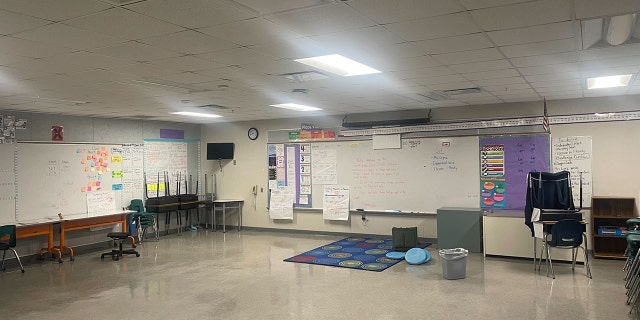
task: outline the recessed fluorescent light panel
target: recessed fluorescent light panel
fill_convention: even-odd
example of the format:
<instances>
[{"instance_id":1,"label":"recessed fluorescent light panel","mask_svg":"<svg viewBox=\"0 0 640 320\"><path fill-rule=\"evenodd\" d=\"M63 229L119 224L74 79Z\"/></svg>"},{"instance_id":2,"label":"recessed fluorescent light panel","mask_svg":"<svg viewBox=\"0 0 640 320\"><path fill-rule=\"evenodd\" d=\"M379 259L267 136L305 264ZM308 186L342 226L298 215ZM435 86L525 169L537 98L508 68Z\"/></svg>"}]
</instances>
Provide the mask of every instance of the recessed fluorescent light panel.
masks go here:
<instances>
[{"instance_id":1,"label":"recessed fluorescent light panel","mask_svg":"<svg viewBox=\"0 0 640 320\"><path fill-rule=\"evenodd\" d=\"M172 114L188 116L196 117L211 118L218 118L223 116L212 114L201 113L191 112L173 112Z\"/></svg>"},{"instance_id":2,"label":"recessed fluorescent light panel","mask_svg":"<svg viewBox=\"0 0 640 320\"><path fill-rule=\"evenodd\" d=\"M342 76L354 76L378 73L382 72L365 65L337 54L331 54L333 55L318 56L309 58L297 59L294 61L311 66L315 68L336 74Z\"/></svg>"},{"instance_id":3,"label":"recessed fluorescent light panel","mask_svg":"<svg viewBox=\"0 0 640 320\"><path fill-rule=\"evenodd\" d=\"M298 111L312 111L323 110L320 108L292 103L285 103L283 104L279 104L271 105L269 106L280 108L288 109Z\"/></svg>"},{"instance_id":4,"label":"recessed fluorescent light panel","mask_svg":"<svg viewBox=\"0 0 640 320\"><path fill-rule=\"evenodd\" d=\"M601 77L587 78L587 89L593 89L608 88L626 86L629 84L632 74L626 74L628 75L623 75L609 76Z\"/></svg>"}]
</instances>

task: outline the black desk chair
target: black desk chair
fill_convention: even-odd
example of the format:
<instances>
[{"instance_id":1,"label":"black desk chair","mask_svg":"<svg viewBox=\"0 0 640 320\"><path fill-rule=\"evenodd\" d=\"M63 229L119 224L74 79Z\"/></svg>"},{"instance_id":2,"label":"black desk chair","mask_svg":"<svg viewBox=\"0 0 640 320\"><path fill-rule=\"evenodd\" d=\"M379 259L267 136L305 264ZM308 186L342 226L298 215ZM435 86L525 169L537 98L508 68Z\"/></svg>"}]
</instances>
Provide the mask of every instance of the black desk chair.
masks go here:
<instances>
[{"instance_id":1,"label":"black desk chair","mask_svg":"<svg viewBox=\"0 0 640 320\"><path fill-rule=\"evenodd\" d=\"M547 263L551 270L552 276L555 280L555 275L551 258L550 251L550 247L568 249L572 249L572 270L575 270L576 259L579 247L584 251L584 262L588 277L592 279L588 258L588 254L586 248L585 233L584 235L585 227L579 220L565 219L567 220L561 220L554 224L551 228L550 234L545 238L544 245L546 248Z\"/></svg>"},{"instance_id":2,"label":"black desk chair","mask_svg":"<svg viewBox=\"0 0 640 320\"><path fill-rule=\"evenodd\" d=\"M111 256L112 260L116 261L120 259L123 255L128 254L135 254L138 258L140 255L136 250L132 249L123 249L123 241L130 238L133 239L127 232L111 232L106 236L112 238L114 242L114 246L118 246L118 249L114 249L109 252L104 253L101 255L101 259L104 259L105 256ZM135 244L132 244L134 248L135 248Z\"/></svg>"},{"instance_id":3,"label":"black desk chair","mask_svg":"<svg viewBox=\"0 0 640 320\"><path fill-rule=\"evenodd\" d=\"M16 225L7 225L3 226L0 226L0 248L3 252L1 270L6 271L5 262L6 250L12 250L19 264L22 273L26 272L25 271L21 262L20 258L14 248L16 245Z\"/></svg>"}]
</instances>

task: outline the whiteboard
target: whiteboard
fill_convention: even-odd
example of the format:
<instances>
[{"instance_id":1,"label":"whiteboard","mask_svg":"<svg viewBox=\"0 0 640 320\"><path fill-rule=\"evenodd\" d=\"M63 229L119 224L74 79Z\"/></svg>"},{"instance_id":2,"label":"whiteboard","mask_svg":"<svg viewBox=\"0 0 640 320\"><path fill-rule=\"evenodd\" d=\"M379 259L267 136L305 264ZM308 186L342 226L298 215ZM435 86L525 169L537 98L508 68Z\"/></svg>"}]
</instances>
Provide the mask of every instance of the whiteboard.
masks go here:
<instances>
[{"instance_id":1,"label":"whiteboard","mask_svg":"<svg viewBox=\"0 0 640 320\"><path fill-rule=\"evenodd\" d=\"M454 138L419 138L403 139L401 149L374 150L372 140L312 143L312 206L316 208L322 208L323 185L333 182L333 174L337 184L350 186L350 210L359 208L373 211L396 210L407 212L434 212L442 206L479 208L479 137L456 137ZM313 171L319 168L323 169L323 179L313 179L318 177Z\"/></svg>"},{"instance_id":2,"label":"whiteboard","mask_svg":"<svg viewBox=\"0 0 640 320\"><path fill-rule=\"evenodd\" d=\"M86 195L96 192L113 191L113 205L119 209L127 206L133 194L128 185L123 184L123 178L132 174L131 181L142 181L142 177L134 170L127 170L127 168L141 167L142 163L131 163L135 157L126 157L122 144L61 144L39 143L18 143L17 158L18 195L16 203L16 220L21 221L53 217L59 213L63 215L78 214L88 214L88 208L87 201L93 198Z\"/></svg>"},{"instance_id":3,"label":"whiteboard","mask_svg":"<svg viewBox=\"0 0 640 320\"><path fill-rule=\"evenodd\" d=\"M16 192L15 187L14 154L15 148L15 144L0 144L0 225L12 223L15 221L15 196Z\"/></svg>"},{"instance_id":4,"label":"whiteboard","mask_svg":"<svg viewBox=\"0 0 640 320\"><path fill-rule=\"evenodd\" d=\"M572 193L575 207L579 207L580 191L581 182L579 177L582 173L582 179L583 207L589 207L591 203L592 191L592 138L589 136L570 136L566 137L552 137L552 163L554 172L565 171L569 171L571 177Z\"/></svg>"}]
</instances>

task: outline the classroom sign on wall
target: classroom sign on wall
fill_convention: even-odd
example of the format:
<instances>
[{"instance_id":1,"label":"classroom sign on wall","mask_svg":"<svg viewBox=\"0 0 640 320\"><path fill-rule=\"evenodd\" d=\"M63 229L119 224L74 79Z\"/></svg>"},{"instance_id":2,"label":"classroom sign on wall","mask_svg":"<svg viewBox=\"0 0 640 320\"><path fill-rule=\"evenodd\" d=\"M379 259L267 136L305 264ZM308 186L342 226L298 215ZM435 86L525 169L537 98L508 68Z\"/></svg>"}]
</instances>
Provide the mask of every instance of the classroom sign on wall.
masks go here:
<instances>
[{"instance_id":1,"label":"classroom sign on wall","mask_svg":"<svg viewBox=\"0 0 640 320\"><path fill-rule=\"evenodd\" d=\"M480 206L484 209L503 209L520 210L524 208L526 202L527 174L532 171L545 172L549 171L549 135L532 135L530 136L512 136L490 137L480 138Z\"/></svg>"}]
</instances>

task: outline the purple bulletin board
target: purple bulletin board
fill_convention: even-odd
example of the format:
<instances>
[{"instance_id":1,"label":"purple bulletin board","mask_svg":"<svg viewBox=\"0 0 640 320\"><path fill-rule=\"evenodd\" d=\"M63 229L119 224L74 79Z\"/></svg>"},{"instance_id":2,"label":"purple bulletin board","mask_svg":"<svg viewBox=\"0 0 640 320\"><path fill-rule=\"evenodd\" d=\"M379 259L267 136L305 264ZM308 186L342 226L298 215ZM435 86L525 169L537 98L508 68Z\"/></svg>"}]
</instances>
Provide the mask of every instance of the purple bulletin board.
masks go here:
<instances>
[{"instance_id":1,"label":"purple bulletin board","mask_svg":"<svg viewBox=\"0 0 640 320\"><path fill-rule=\"evenodd\" d=\"M480 139L480 206L484 209L500 209L521 210L525 208L527 184L527 174L531 171L548 172L550 160L549 135L531 135L529 136L514 136L484 137Z\"/></svg>"}]
</instances>

